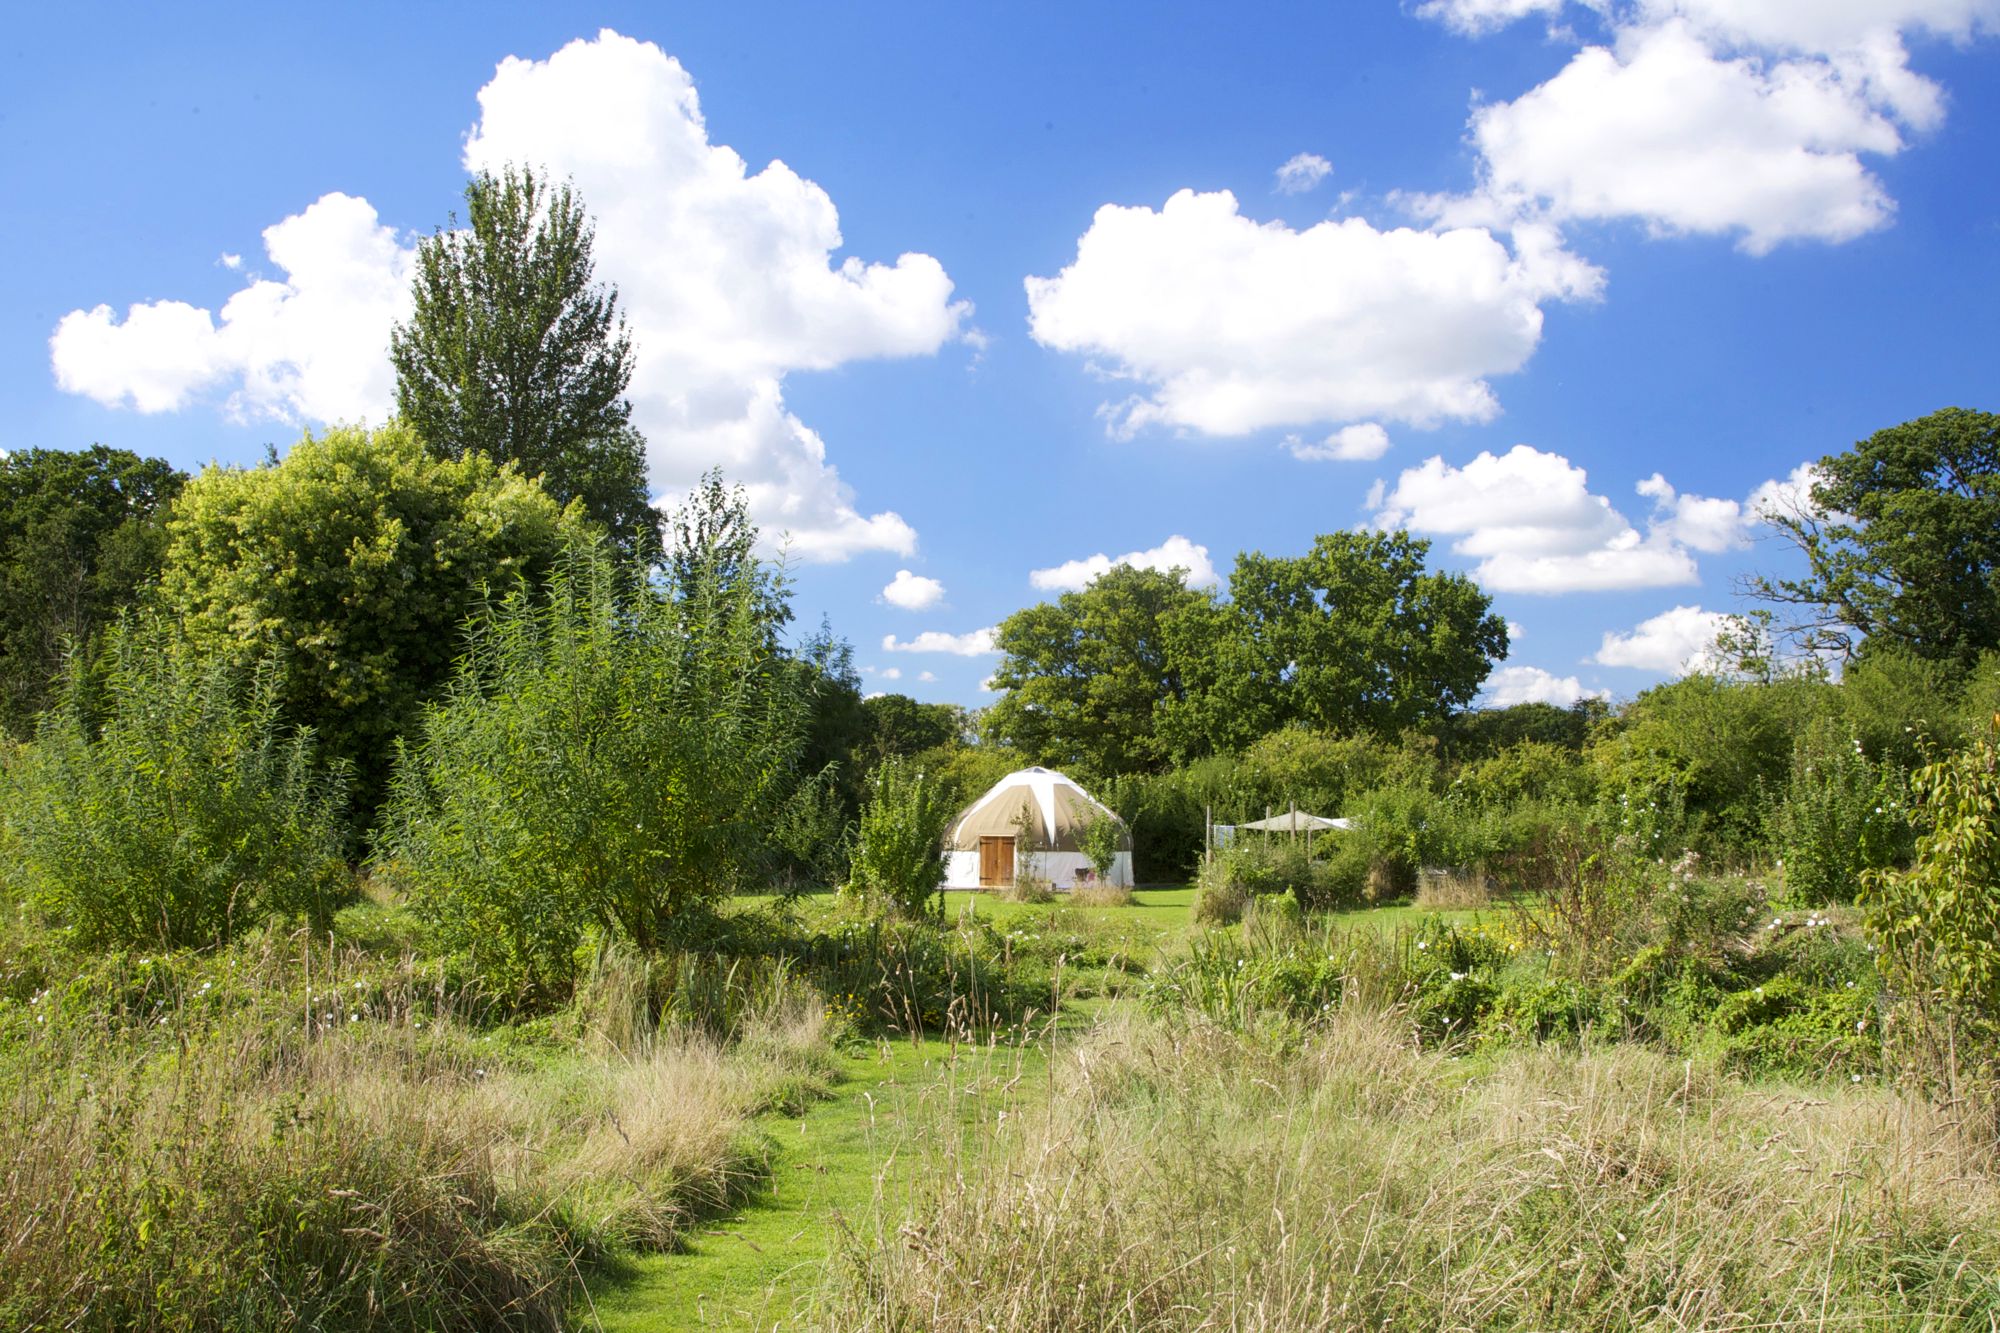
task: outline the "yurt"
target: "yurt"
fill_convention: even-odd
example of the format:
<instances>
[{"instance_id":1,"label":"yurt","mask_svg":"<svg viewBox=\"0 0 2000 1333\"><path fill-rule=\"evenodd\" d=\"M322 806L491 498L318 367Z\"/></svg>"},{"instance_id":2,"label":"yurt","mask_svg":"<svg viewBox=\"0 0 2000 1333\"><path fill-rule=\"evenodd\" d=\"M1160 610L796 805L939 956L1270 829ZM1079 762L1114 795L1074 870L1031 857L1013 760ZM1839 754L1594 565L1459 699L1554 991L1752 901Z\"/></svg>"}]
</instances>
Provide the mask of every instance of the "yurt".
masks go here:
<instances>
[{"instance_id":1,"label":"yurt","mask_svg":"<svg viewBox=\"0 0 2000 1333\"><path fill-rule=\"evenodd\" d=\"M1050 881L1056 888L1071 888L1095 874L1077 839L1078 831L1095 820L1108 819L1117 824L1121 835L1108 882L1129 887L1133 882L1130 833L1116 815L1061 772L1037 766L1010 773L957 816L945 835L947 854L945 888L1008 887L1021 869Z\"/></svg>"}]
</instances>

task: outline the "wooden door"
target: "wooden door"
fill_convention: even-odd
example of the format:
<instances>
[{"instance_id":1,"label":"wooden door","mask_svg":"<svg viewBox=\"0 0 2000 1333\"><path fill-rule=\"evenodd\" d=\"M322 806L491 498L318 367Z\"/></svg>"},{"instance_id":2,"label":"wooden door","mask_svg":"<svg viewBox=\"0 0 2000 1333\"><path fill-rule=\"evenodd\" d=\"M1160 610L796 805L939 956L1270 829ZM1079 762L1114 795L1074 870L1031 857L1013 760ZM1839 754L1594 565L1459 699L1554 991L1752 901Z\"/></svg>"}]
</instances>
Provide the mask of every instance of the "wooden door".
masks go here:
<instances>
[{"instance_id":1,"label":"wooden door","mask_svg":"<svg viewBox=\"0 0 2000 1333\"><path fill-rule=\"evenodd\" d=\"M1002 836L982 836L980 840L980 887L1004 887L1012 884L1014 876L1014 839Z\"/></svg>"}]
</instances>

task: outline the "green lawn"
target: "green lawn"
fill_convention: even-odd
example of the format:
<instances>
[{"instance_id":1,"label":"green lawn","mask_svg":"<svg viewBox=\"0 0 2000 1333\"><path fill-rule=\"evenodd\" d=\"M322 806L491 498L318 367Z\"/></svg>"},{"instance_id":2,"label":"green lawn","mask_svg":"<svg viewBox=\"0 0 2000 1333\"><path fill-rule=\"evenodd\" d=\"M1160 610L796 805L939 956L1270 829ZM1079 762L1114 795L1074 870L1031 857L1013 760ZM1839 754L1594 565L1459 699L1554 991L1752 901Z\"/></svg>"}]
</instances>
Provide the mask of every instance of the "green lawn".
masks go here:
<instances>
[{"instance_id":1,"label":"green lawn","mask_svg":"<svg viewBox=\"0 0 2000 1333\"><path fill-rule=\"evenodd\" d=\"M638 1258L621 1274L597 1278L576 1314L579 1325L590 1327L594 1318L607 1333L656 1333L694 1329L768 1330L790 1319L814 1293L847 1228L866 1229L877 1207L900 1217L918 1152L911 1136L932 1120L927 1103L954 1105L968 1126L994 1113L1001 1091L1047 1067L1043 1048L975 1048L934 1041L882 1043L842 1057L841 1079L831 1099L809 1107L802 1117L772 1114L762 1124L774 1143L772 1182L763 1196L740 1212L700 1227L688 1252Z\"/></svg>"}]
</instances>

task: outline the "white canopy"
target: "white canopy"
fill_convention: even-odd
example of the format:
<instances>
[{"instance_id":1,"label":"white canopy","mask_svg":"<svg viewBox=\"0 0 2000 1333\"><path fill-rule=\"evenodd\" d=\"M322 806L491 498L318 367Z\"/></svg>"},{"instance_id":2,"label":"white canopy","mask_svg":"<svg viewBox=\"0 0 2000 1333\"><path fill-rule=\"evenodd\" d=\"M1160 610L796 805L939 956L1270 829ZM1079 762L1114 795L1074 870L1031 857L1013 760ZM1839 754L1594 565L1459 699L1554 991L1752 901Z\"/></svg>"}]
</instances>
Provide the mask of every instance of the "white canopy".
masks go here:
<instances>
[{"instance_id":1,"label":"white canopy","mask_svg":"<svg viewBox=\"0 0 2000 1333\"><path fill-rule=\"evenodd\" d=\"M1261 820L1244 823L1236 826L1243 829L1278 832L1296 832L1351 829L1352 823L1351 819L1324 817L1298 811L1288 812Z\"/></svg>"}]
</instances>

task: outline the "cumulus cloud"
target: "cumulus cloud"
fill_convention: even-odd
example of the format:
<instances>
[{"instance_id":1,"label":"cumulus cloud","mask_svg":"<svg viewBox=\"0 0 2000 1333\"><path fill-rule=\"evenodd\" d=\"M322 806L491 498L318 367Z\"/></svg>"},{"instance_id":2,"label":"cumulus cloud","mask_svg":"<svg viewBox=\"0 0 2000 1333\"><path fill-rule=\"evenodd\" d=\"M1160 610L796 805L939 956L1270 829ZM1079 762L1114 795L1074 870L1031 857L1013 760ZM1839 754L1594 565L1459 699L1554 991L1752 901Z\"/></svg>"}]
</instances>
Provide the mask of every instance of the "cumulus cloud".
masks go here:
<instances>
[{"instance_id":1,"label":"cumulus cloud","mask_svg":"<svg viewBox=\"0 0 2000 1333\"><path fill-rule=\"evenodd\" d=\"M1713 648L1717 635L1728 619L1724 613L1705 611L1696 605L1679 605L1646 620L1628 632L1605 632L1599 649L1590 660L1599 665L1634 668L1669 674L1677 674L1708 669L1713 663Z\"/></svg>"},{"instance_id":2,"label":"cumulus cloud","mask_svg":"<svg viewBox=\"0 0 2000 1333\"><path fill-rule=\"evenodd\" d=\"M825 190L777 160L754 172L734 150L711 139L690 74L661 48L606 31L540 60L506 59L479 94L479 117L466 142L463 163L473 172L523 162L572 180L596 220L597 276L617 287L635 341L634 422L647 435L652 486L670 504L713 465L741 484L768 541L805 560L839 560L863 550L913 551L917 535L895 512L862 513L818 434L784 407L783 377L862 359L927 355L963 333L969 313L937 259L911 252L886 263L834 257L843 244L837 210ZM52 349L59 385L104 401L153 411L178 409L212 388L237 385L229 400L238 414L321 420L383 415L393 386L386 357L388 327L408 310L410 254L363 200L333 194L265 234L268 250L287 281L254 283L230 299L219 322L178 301L135 307L120 324L106 307L72 313L58 326Z\"/></svg>"},{"instance_id":3,"label":"cumulus cloud","mask_svg":"<svg viewBox=\"0 0 2000 1333\"><path fill-rule=\"evenodd\" d=\"M1280 193L1295 194L1308 192L1324 181L1333 172L1332 164L1324 157L1314 153L1302 152L1289 159L1276 170L1275 187Z\"/></svg>"},{"instance_id":4,"label":"cumulus cloud","mask_svg":"<svg viewBox=\"0 0 2000 1333\"><path fill-rule=\"evenodd\" d=\"M1448 420L1487 421L1499 408L1487 379L1521 369L1540 341L1544 302L1594 298L1602 274L1563 249L1553 230L1523 226L1509 247L1484 228L1378 230L1360 218L1325 221L1301 231L1244 217L1233 194L1182 190L1160 209L1104 205L1079 241L1075 261L1053 278L1026 278L1031 334L1045 347L1084 355L1109 377L1137 382L1143 391L1102 410L1112 434L1124 437L1154 424L1232 437L1267 427L1388 420L1424 427Z\"/></svg>"},{"instance_id":5,"label":"cumulus cloud","mask_svg":"<svg viewBox=\"0 0 2000 1333\"><path fill-rule=\"evenodd\" d=\"M1697 553L1715 553L1744 546L1773 497L1796 493L1811 469L1797 468L1787 480L1763 482L1746 501L1681 494L1657 472L1635 488L1655 506L1643 532L1605 497L1589 490L1587 472L1561 455L1519 444L1501 456L1484 451L1460 468L1435 456L1401 473L1392 491L1379 484L1368 500L1377 527L1454 537L1453 551L1480 559L1475 575L1490 589L1509 592L1558 593L1674 586L1698 581Z\"/></svg>"},{"instance_id":6,"label":"cumulus cloud","mask_svg":"<svg viewBox=\"0 0 2000 1333\"><path fill-rule=\"evenodd\" d=\"M1454 30L1469 35L1479 35L1493 31L1529 16L1538 14L1552 20L1563 10L1565 0L1426 0L1415 10L1419 16L1438 20Z\"/></svg>"},{"instance_id":7,"label":"cumulus cloud","mask_svg":"<svg viewBox=\"0 0 2000 1333\"><path fill-rule=\"evenodd\" d=\"M1527 630L1518 622L1510 619L1504 622L1510 645L1517 644L1526 637Z\"/></svg>"},{"instance_id":8,"label":"cumulus cloud","mask_svg":"<svg viewBox=\"0 0 2000 1333\"><path fill-rule=\"evenodd\" d=\"M1637 219L1653 233L1734 236L1745 251L1758 255L1789 240L1844 242L1889 225L1896 204L1863 158L1888 158L1906 148L1908 132L1934 130L1944 119L1944 90L1910 67L1905 36L1921 31L1963 42L2000 27L2000 0L1842 0L1838 3L1800 3L1796 0L1600 0L1580 6L1605 20L1609 40L1582 48L1557 75L1515 99L1480 106L1471 119L1471 138L1482 159L1481 186L1469 197L1428 201L1435 217L1465 223L1529 216L1555 219ZM1418 11L1475 36L1535 12L1555 20L1560 0L1433 0Z\"/></svg>"},{"instance_id":9,"label":"cumulus cloud","mask_svg":"<svg viewBox=\"0 0 2000 1333\"><path fill-rule=\"evenodd\" d=\"M1378 423L1368 422L1345 426L1318 442L1308 442L1297 436L1287 437L1284 445L1294 457L1306 461L1364 461L1378 458L1388 451L1390 441L1387 431Z\"/></svg>"},{"instance_id":10,"label":"cumulus cloud","mask_svg":"<svg viewBox=\"0 0 2000 1333\"><path fill-rule=\"evenodd\" d=\"M1179 535L1173 535L1154 548L1111 557L1102 553L1031 572L1029 581L1034 588L1045 590L1078 591L1115 566L1123 565L1164 572L1177 568L1187 571L1188 585L1198 587L1217 585L1219 577L1210 557L1208 548Z\"/></svg>"},{"instance_id":11,"label":"cumulus cloud","mask_svg":"<svg viewBox=\"0 0 2000 1333\"><path fill-rule=\"evenodd\" d=\"M918 611L930 608L941 602L945 594L945 587L939 580L917 575L906 569L900 569L880 594L882 600L903 610Z\"/></svg>"},{"instance_id":12,"label":"cumulus cloud","mask_svg":"<svg viewBox=\"0 0 2000 1333\"><path fill-rule=\"evenodd\" d=\"M1490 706L1509 707L1526 703L1545 703L1567 708L1584 698L1610 698L1609 690L1588 690L1576 676L1558 677L1539 667L1516 666L1497 669L1487 680L1484 691Z\"/></svg>"},{"instance_id":13,"label":"cumulus cloud","mask_svg":"<svg viewBox=\"0 0 2000 1333\"><path fill-rule=\"evenodd\" d=\"M934 683L937 679L936 675L928 669L920 672L917 678L920 682L929 683Z\"/></svg>"},{"instance_id":14,"label":"cumulus cloud","mask_svg":"<svg viewBox=\"0 0 2000 1333\"><path fill-rule=\"evenodd\" d=\"M998 653L995 643L996 627L989 627L960 634L955 634L939 631L923 631L907 642L892 634L883 637L882 650L892 652L935 653L971 657Z\"/></svg>"},{"instance_id":15,"label":"cumulus cloud","mask_svg":"<svg viewBox=\"0 0 2000 1333\"><path fill-rule=\"evenodd\" d=\"M217 261L219 265L230 270L239 270L243 262L241 254L225 252L220 254Z\"/></svg>"},{"instance_id":16,"label":"cumulus cloud","mask_svg":"<svg viewBox=\"0 0 2000 1333\"><path fill-rule=\"evenodd\" d=\"M110 407L128 407L146 414L179 410L211 390L229 386L222 408L234 419L288 421L383 420L393 405L393 378L387 359L389 327L408 313L414 256L366 200L335 192L263 231L266 253L284 279L256 279L229 298L216 318L207 310L174 299L131 305L121 322L108 305L70 312L59 321L49 344L57 386Z\"/></svg>"}]
</instances>

